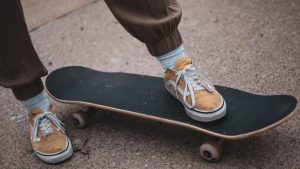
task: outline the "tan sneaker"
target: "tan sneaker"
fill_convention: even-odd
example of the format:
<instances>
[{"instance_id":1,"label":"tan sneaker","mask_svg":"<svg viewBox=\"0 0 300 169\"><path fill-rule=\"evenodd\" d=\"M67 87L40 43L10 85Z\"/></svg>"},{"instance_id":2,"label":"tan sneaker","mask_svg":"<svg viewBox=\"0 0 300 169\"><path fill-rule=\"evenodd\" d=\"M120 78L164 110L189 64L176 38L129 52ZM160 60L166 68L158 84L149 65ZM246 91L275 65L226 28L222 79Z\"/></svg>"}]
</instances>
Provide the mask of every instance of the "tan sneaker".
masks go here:
<instances>
[{"instance_id":1,"label":"tan sneaker","mask_svg":"<svg viewBox=\"0 0 300 169\"><path fill-rule=\"evenodd\" d=\"M199 121L204 122L208 122L216 120L222 118L226 113L226 105L225 101L218 91L216 91L212 83L204 77L198 73L190 57L182 57L177 60L175 65L173 69L167 69L164 76L165 85L168 91L184 105L187 115L193 119Z\"/></svg>"},{"instance_id":2,"label":"tan sneaker","mask_svg":"<svg viewBox=\"0 0 300 169\"><path fill-rule=\"evenodd\" d=\"M34 152L37 156L39 158L43 161L50 163L58 163L63 161L67 159L71 156L73 152L71 143L69 139L66 135L64 131L63 124L57 117L51 105L48 112L42 112L42 110L35 108L30 112L27 119L30 126L31 137L31 141Z\"/></svg>"}]
</instances>

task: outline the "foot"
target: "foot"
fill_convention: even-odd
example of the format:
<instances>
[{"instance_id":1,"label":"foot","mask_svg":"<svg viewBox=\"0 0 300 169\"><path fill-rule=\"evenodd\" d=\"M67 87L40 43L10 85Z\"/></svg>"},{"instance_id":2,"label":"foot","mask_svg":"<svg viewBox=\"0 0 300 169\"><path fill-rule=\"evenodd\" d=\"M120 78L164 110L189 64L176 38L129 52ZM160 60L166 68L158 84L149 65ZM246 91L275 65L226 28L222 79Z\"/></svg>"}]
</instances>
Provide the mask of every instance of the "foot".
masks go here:
<instances>
[{"instance_id":1,"label":"foot","mask_svg":"<svg viewBox=\"0 0 300 169\"><path fill-rule=\"evenodd\" d=\"M34 152L38 158L45 162L50 163L58 163L63 161L67 159L71 156L73 152L72 147L70 140L66 135L64 131L63 124L57 117L54 111L51 105L48 112L43 112L41 109L35 108L32 109L28 116L28 123L30 124L31 140L32 145Z\"/></svg>"},{"instance_id":2,"label":"foot","mask_svg":"<svg viewBox=\"0 0 300 169\"><path fill-rule=\"evenodd\" d=\"M187 115L193 119L202 122L208 122L216 120L221 118L225 116L226 112L226 105L225 101L218 91L216 91L212 83L204 77L198 73L193 63L191 58L187 57L180 57L176 62L174 68L168 68L165 72L164 78L166 89L176 98L184 105Z\"/></svg>"}]
</instances>

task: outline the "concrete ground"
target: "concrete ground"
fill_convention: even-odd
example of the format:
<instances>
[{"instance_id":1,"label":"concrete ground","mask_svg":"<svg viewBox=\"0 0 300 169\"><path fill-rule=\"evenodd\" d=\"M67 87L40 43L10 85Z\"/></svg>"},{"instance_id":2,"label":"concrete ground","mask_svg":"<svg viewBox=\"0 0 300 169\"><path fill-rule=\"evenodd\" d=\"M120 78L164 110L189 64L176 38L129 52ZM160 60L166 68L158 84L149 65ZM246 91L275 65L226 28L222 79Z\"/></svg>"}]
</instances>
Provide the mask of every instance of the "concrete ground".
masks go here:
<instances>
[{"instance_id":1,"label":"concrete ground","mask_svg":"<svg viewBox=\"0 0 300 169\"><path fill-rule=\"evenodd\" d=\"M30 30L36 29L46 23L50 21L66 15L75 10L86 5L88 5L94 2L96 2L96 0L53 0L49 1L45 0L21 0L28 28Z\"/></svg>"},{"instance_id":2,"label":"concrete ground","mask_svg":"<svg viewBox=\"0 0 300 169\"><path fill-rule=\"evenodd\" d=\"M201 159L197 150L198 146L206 137L194 131L108 112L100 112L94 115L88 128L79 130L68 114L80 108L75 106L67 106L51 101L65 114L59 114L64 120L68 134L73 141L76 151L71 159L59 165L47 165L36 158L33 154L29 140L28 126L24 120L26 113L19 103L15 100L9 90L0 87L1 98L0 107L0 168L154 168L200 168L204 169L219 168L231 169L238 168L271 168L286 168L295 169L300 167L300 114L298 113L290 120L281 126L261 136L240 141L225 143L224 148L224 155L219 163L208 163ZM261 94L289 94L300 98L300 1L296 0L213 0L179 0L183 10L183 17L179 28L182 34L188 54L193 57L199 70L216 84L229 86L243 90ZM23 0L25 15L31 31L32 40L41 59L49 71L68 65L83 65L97 70L129 72L157 76L162 76L162 71L157 61L149 55L144 45L129 35L113 17L103 1L80 0L72 1L57 1L51 3L46 1ZM80 142L86 142L86 147L80 146Z\"/></svg>"}]
</instances>

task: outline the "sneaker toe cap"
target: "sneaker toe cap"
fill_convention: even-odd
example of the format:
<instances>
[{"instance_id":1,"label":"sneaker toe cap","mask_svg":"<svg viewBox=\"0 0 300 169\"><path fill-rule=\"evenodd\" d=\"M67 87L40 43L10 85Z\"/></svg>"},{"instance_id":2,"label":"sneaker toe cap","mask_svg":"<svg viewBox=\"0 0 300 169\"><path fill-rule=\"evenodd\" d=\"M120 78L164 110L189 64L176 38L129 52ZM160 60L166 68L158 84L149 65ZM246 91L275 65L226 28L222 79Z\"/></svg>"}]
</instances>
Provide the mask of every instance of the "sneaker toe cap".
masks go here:
<instances>
[{"instance_id":1,"label":"sneaker toe cap","mask_svg":"<svg viewBox=\"0 0 300 169\"><path fill-rule=\"evenodd\" d=\"M34 150L39 153L45 155L50 155L57 154L62 152L66 149L68 145L68 141L67 136L60 132L55 132L51 134L42 139L41 141L33 143Z\"/></svg>"},{"instance_id":2,"label":"sneaker toe cap","mask_svg":"<svg viewBox=\"0 0 300 169\"><path fill-rule=\"evenodd\" d=\"M203 91L203 93L197 93L196 105L195 108L200 111L206 112L210 112L220 109L223 104L223 98L217 91L213 92L209 92Z\"/></svg>"}]
</instances>

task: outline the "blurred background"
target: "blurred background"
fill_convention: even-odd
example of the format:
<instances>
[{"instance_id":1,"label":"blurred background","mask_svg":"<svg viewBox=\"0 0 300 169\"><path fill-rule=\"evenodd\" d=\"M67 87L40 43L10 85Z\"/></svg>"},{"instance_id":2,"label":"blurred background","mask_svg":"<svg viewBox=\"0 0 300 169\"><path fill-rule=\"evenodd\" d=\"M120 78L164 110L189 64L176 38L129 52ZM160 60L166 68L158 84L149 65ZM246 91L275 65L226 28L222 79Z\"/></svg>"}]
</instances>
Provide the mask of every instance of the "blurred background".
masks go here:
<instances>
[{"instance_id":1,"label":"blurred background","mask_svg":"<svg viewBox=\"0 0 300 169\"><path fill-rule=\"evenodd\" d=\"M62 164L49 166L38 160L33 154L29 140L28 126L24 121L26 113L19 103L15 99L10 91L1 87L0 92L1 99L0 106L0 168L154 168L200 168L204 169L217 168L233 169L238 168L286 168L295 169L300 167L300 117L299 113L280 127L259 137L225 144L223 157L219 163L215 164L206 162L201 159L197 149L199 144L206 137L196 132L176 127L106 112L99 112L91 120L90 126L85 129L77 129L74 122L68 115L81 107L63 105L52 101L56 106L64 112L61 116L66 124L66 128L75 146L76 151L71 159ZM183 10L183 15L179 28L182 34L187 53L194 58L195 63L201 72L216 84L232 87L259 94L289 94L300 98L300 0L178 0ZM149 55L144 45L129 35L116 20L108 9L103 0L21 0L29 30L36 50L47 69L51 71L63 66L74 65L80 65L103 71L119 71L158 76L162 76L162 71L157 60ZM78 143L87 141L86 147L82 148Z\"/></svg>"}]
</instances>

